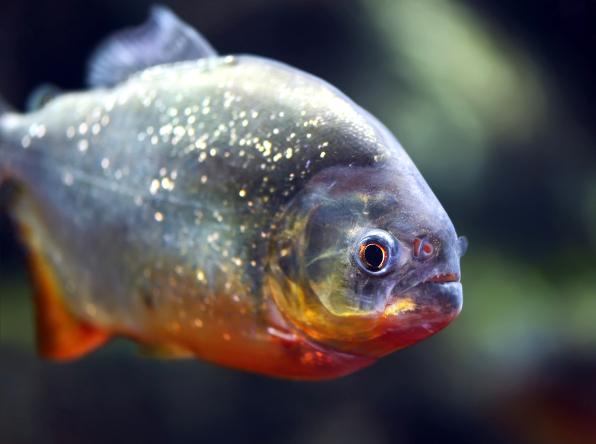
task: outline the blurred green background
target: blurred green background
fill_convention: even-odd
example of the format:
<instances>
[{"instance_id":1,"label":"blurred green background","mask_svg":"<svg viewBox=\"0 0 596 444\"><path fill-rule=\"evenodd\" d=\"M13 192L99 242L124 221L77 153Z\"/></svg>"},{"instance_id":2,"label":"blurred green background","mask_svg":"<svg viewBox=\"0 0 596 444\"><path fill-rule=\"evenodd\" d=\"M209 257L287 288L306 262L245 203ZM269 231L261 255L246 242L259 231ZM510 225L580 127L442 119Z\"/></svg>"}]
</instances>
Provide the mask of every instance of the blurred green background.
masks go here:
<instances>
[{"instance_id":1,"label":"blurred green background","mask_svg":"<svg viewBox=\"0 0 596 444\"><path fill-rule=\"evenodd\" d=\"M397 136L445 207L460 234L468 236L471 246L462 261L464 309L451 326L431 339L394 354L353 375L331 382L304 383L275 380L221 368L200 361L164 362L138 359L133 344L120 340L81 361L67 365L42 362L35 356L30 289L24 267L25 252L17 246L14 232L5 213L0 218L0 443L178 443L211 442L301 443L596 443L596 32L596 3L591 0L222 0L162 1L202 32L222 54L256 54L280 60L326 79L382 120ZM150 1L4 0L0 3L0 92L21 109L30 90L46 81L67 89L82 88L86 58L100 39L111 31L144 21Z\"/></svg>"}]
</instances>

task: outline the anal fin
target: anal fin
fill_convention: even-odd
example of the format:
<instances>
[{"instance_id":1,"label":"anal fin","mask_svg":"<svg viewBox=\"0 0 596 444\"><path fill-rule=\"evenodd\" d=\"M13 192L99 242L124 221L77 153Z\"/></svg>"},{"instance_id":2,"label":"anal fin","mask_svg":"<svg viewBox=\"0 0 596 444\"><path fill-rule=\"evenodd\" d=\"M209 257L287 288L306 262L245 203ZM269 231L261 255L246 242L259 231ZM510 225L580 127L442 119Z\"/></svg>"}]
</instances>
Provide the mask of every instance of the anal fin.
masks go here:
<instances>
[{"instance_id":1,"label":"anal fin","mask_svg":"<svg viewBox=\"0 0 596 444\"><path fill-rule=\"evenodd\" d=\"M40 246L39 231L23 221L22 217L17 217L18 228L23 239L30 248L28 260L30 277L33 285L36 324L37 346L39 354L46 359L65 361L76 359L89 353L106 343L114 335L109 331L93 326L75 317L69 310L65 303L64 293L57 276L42 250ZM23 216L23 210L28 209L26 204L19 206L19 216ZM27 218L29 223L35 221Z\"/></svg>"},{"instance_id":2,"label":"anal fin","mask_svg":"<svg viewBox=\"0 0 596 444\"><path fill-rule=\"evenodd\" d=\"M71 360L81 357L105 344L112 337L111 333L95 327L77 319L68 311L65 305L56 279L40 254L32 252L29 259L30 271L34 289L34 298L36 310L37 345L39 354L44 358L56 360Z\"/></svg>"},{"instance_id":3,"label":"anal fin","mask_svg":"<svg viewBox=\"0 0 596 444\"><path fill-rule=\"evenodd\" d=\"M189 350L175 345L158 345L160 346L145 344L140 344L138 351L138 355L143 358L166 359L183 359L192 358L196 356Z\"/></svg>"}]
</instances>

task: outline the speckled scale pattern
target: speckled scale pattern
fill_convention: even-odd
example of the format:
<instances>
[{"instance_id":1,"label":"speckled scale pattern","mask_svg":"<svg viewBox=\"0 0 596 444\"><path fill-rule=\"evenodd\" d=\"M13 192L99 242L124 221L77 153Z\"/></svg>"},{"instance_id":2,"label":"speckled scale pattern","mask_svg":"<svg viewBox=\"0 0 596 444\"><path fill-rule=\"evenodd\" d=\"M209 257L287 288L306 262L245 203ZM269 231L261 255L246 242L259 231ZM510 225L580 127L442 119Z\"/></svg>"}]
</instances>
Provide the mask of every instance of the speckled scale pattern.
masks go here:
<instances>
[{"instance_id":1,"label":"speckled scale pattern","mask_svg":"<svg viewBox=\"0 0 596 444\"><path fill-rule=\"evenodd\" d=\"M230 56L149 68L112 90L98 90L59 97L35 113L17 118L9 116L2 121L0 130L29 154L25 156L13 155L13 173L25 182L36 183L30 194L48 230L48 248L65 283L70 305L81 316L136 329L144 322L143 313L160 306L180 307L179 316L186 319L188 305L205 309L195 324L203 324L221 297L245 302L258 317L261 283L268 252L268 241L275 232L277 216L313 175L331 165L371 165L386 160L384 137L390 137L367 119L363 111L325 82L275 62L248 56ZM406 156L402 169L412 164ZM393 161L403 153L392 152Z\"/></svg>"}]
</instances>

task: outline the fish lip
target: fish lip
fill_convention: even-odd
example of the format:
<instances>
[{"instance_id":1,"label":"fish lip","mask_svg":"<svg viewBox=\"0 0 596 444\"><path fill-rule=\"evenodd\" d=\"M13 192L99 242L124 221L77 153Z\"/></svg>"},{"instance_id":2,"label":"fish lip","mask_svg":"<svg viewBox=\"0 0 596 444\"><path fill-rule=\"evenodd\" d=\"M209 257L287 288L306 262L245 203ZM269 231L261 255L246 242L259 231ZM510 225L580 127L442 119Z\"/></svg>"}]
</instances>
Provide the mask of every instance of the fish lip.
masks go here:
<instances>
[{"instance_id":1,"label":"fish lip","mask_svg":"<svg viewBox=\"0 0 596 444\"><path fill-rule=\"evenodd\" d=\"M453 282L460 282L460 275L457 273L441 273L425 280L421 283L436 283L443 284Z\"/></svg>"}]
</instances>

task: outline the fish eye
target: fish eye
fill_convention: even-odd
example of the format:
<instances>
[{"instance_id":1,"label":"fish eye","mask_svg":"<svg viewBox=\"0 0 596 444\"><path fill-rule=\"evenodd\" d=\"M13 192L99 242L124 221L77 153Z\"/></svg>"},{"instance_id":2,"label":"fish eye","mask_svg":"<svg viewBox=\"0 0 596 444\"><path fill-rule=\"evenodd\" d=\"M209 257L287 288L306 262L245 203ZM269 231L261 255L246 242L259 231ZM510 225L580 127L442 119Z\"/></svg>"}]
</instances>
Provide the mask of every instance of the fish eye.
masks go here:
<instances>
[{"instance_id":1,"label":"fish eye","mask_svg":"<svg viewBox=\"0 0 596 444\"><path fill-rule=\"evenodd\" d=\"M387 270L388 266L396 256L397 250L397 243L391 234L382 230L374 230L359 241L357 253L357 262L361 268L370 273L381 273Z\"/></svg>"},{"instance_id":2,"label":"fish eye","mask_svg":"<svg viewBox=\"0 0 596 444\"><path fill-rule=\"evenodd\" d=\"M386 249L382 246L375 243L368 243L370 244L361 245L360 253L360 257L363 263L372 268L377 270L381 268L386 261L387 253Z\"/></svg>"}]
</instances>

